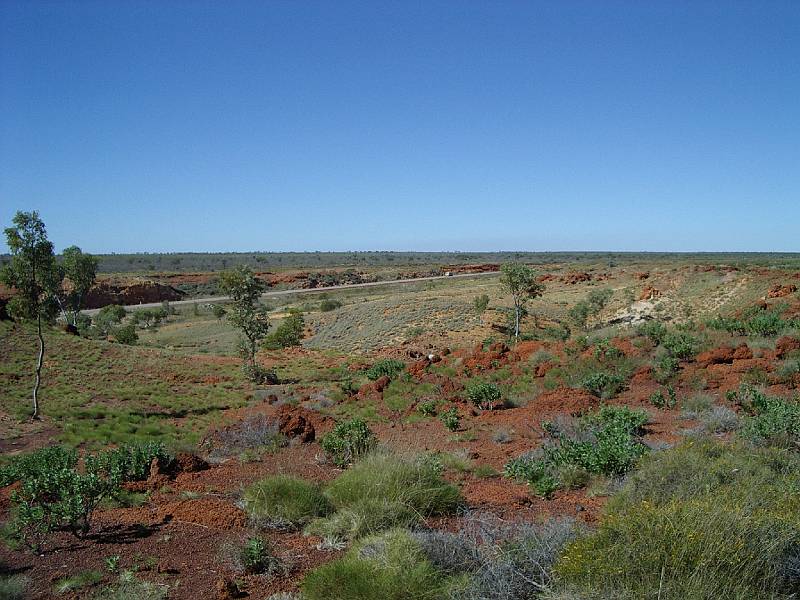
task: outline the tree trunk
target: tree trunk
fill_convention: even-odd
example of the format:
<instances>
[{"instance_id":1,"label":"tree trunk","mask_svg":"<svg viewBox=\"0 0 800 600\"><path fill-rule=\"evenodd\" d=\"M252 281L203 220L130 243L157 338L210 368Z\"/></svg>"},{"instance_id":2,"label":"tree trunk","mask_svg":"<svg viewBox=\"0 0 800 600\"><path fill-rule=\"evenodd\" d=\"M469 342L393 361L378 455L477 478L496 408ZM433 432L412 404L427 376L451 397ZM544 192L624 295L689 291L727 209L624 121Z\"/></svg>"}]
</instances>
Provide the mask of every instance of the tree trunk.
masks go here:
<instances>
[{"instance_id":1,"label":"tree trunk","mask_svg":"<svg viewBox=\"0 0 800 600\"><path fill-rule=\"evenodd\" d=\"M520 326L520 314L521 310L519 305L515 305L515 342L518 341Z\"/></svg>"},{"instance_id":2,"label":"tree trunk","mask_svg":"<svg viewBox=\"0 0 800 600\"><path fill-rule=\"evenodd\" d=\"M39 343L39 350L35 376L35 384L33 390L33 408L32 419L38 420L39 418L38 392L41 381L41 373L45 348L43 335L42 333L41 314L40 311L37 315L37 331Z\"/></svg>"}]
</instances>

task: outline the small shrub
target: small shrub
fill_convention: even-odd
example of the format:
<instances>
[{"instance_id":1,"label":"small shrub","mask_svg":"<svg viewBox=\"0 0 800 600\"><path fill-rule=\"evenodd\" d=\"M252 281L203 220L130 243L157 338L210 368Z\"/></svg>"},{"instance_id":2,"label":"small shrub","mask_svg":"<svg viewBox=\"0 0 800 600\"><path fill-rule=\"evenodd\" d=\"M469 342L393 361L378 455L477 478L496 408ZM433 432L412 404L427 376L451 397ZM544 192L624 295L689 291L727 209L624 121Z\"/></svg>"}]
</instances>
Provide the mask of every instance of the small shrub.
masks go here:
<instances>
[{"instance_id":1,"label":"small shrub","mask_svg":"<svg viewBox=\"0 0 800 600\"><path fill-rule=\"evenodd\" d=\"M417 409L419 413L425 416L435 416L436 412L437 402L431 399L432 400L425 400L417 404Z\"/></svg>"},{"instance_id":2,"label":"small shrub","mask_svg":"<svg viewBox=\"0 0 800 600\"><path fill-rule=\"evenodd\" d=\"M642 336L649 338L655 345L659 345L666 336L667 334L667 329L665 325L658 321L648 321L643 324L637 329L637 333Z\"/></svg>"},{"instance_id":3,"label":"small shrub","mask_svg":"<svg viewBox=\"0 0 800 600\"><path fill-rule=\"evenodd\" d=\"M284 435L280 433L278 421L263 415L254 415L239 422L217 431L207 438L204 444L210 455L215 458L232 456L253 451L260 454L262 451L273 452L286 445L288 441Z\"/></svg>"},{"instance_id":4,"label":"small shrub","mask_svg":"<svg viewBox=\"0 0 800 600\"><path fill-rule=\"evenodd\" d=\"M244 377L248 380L258 385L274 385L279 383L279 380L274 370L266 368L256 363L244 362L241 367Z\"/></svg>"},{"instance_id":5,"label":"small shrub","mask_svg":"<svg viewBox=\"0 0 800 600\"><path fill-rule=\"evenodd\" d=\"M368 378L373 381L385 376L392 379L405 369L405 364L401 361L393 359L384 359L376 362L369 368L365 372Z\"/></svg>"},{"instance_id":6,"label":"small shrub","mask_svg":"<svg viewBox=\"0 0 800 600\"><path fill-rule=\"evenodd\" d=\"M247 574L271 574L279 570L280 566L280 562L273 554L268 542L261 538L257 537L250 537L243 545L240 549L238 558L242 571Z\"/></svg>"},{"instance_id":7,"label":"small shrub","mask_svg":"<svg viewBox=\"0 0 800 600\"><path fill-rule=\"evenodd\" d=\"M664 354L657 359L654 364L654 379L662 385L668 383L678 371L680 366L680 361L676 358L667 354Z\"/></svg>"},{"instance_id":8,"label":"small shrub","mask_svg":"<svg viewBox=\"0 0 800 600\"><path fill-rule=\"evenodd\" d=\"M28 454L16 456L6 465L0 468L0 487L4 487L16 482L40 475L42 473L74 468L77 464L78 458L77 450L60 446L44 447Z\"/></svg>"},{"instance_id":9,"label":"small shrub","mask_svg":"<svg viewBox=\"0 0 800 600\"><path fill-rule=\"evenodd\" d=\"M697 393L682 401L682 411L681 415L683 418L696 419L711 409L714 401L713 397L707 394L701 393Z\"/></svg>"},{"instance_id":10,"label":"small shrub","mask_svg":"<svg viewBox=\"0 0 800 600\"><path fill-rule=\"evenodd\" d=\"M625 379L620 375L603 372L596 372L585 378L582 383L582 387L594 395L604 399L608 399L612 398L621 392L625 386Z\"/></svg>"},{"instance_id":11,"label":"small shrub","mask_svg":"<svg viewBox=\"0 0 800 600\"><path fill-rule=\"evenodd\" d=\"M363 419L354 419L349 421L337 424L332 431L324 436L321 441L322 448L333 462L338 466L343 467L362 457L374 448L377 443L377 439L375 435Z\"/></svg>"},{"instance_id":12,"label":"small shrub","mask_svg":"<svg viewBox=\"0 0 800 600\"><path fill-rule=\"evenodd\" d=\"M493 407L496 402L500 401L502 397L502 393L500 389L496 384L487 382L473 382L468 385L466 389L466 393L469 400L478 407L482 409L489 409Z\"/></svg>"},{"instance_id":13,"label":"small shrub","mask_svg":"<svg viewBox=\"0 0 800 600\"><path fill-rule=\"evenodd\" d=\"M450 431L455 431L459 428L460 424L460 416L456 407L451 407L441 413L439 418L447 429Z\"/></svg>"},{"instance_id":14,"label":"small shrub","mask_svg":"<svg viewBox=\"0 0 800 600\"><path fill-rule=\"evenodd\" d=\"M325 299L320 302L319 306L320 312L329 312L338 309L343 305L340 301L331 299Z\"/></svg>"},{"instance_id":15,"label":"small shrub","mask_svg":"<svg viewBox=\"0 0 800 600\"><path fill-rule=\"evenodd\" d=\"M243 497L245 508L252 520L261 526L278 527L295 527L304 525L313 519L330 513L331 507L318 485L298 478L286 475L276 475L257 482L245 489Z\"/></svg>"},{"instance_id":16,"label":"small shrub","mask_svg":"<svg viewBox=\"0 0 800 600\"><path fill-rule=\"evenodd\" d=\"M101 452L95 455L87 456L85 460L87 469L119 482L140 481L147 479L149 475L151 463L155 459L164 466L173 459L167 452L163 444L159 442L142 442L140 443L125 444L117 448Z\"/></svg>"},{"instance_id":17,"label":"small shrub","mask_svg":"<svg viewBox=\"0 0 800 600\"><path fill-rule=\"evenodd\" d=\"M295 311L283 319L274 332L266 336L263 347L270 350L274 350L301 345L305 323L301 312Z\"/></svg>"},{"instance_id":18,"label":"small shrub","mask_svg":"<svg viewBox=\"0 0 800 600\"><path fill-rule=\"evenodd\" d=\"M699 419L703 430L709 433L716 434L725 433L737 430L740 424L739 418L736 412L725 406L716 405L700 415Z\"/></svg>"},{"instance_id":19,"label":"small shrub","mask_svg":"<svg viewBox=\"0 0 800 600\"><path fill-rule=\"evenodd\" d=\"M673 385L667 385L664 390L658 390L650 395L650 403L657 408L674 408L677 403L677 399L675 390Z\"/></svg>"},{"instance_id":20,"label":"small shrub","mask_svg":"<svg viewBox=\"0 0 800 600\"><path fill-rule=\"evenodd\" d=\"M679 331L674 331L667 334L661 339L661 345L668 351L670 356L680 359L690 359L699 351L699 341L687 332Z\"/></svg>"},{"instance_id":21,"label":"small shrub","mask_svg":"<svg viewBox=\"0 0 800 600\"><path fill-rule=\"evenodd\" d=\"M126 345L135 345L138 341L139 338L133 323L112 329L112 334L116 342Z\"/></svg>"}]
</instances>

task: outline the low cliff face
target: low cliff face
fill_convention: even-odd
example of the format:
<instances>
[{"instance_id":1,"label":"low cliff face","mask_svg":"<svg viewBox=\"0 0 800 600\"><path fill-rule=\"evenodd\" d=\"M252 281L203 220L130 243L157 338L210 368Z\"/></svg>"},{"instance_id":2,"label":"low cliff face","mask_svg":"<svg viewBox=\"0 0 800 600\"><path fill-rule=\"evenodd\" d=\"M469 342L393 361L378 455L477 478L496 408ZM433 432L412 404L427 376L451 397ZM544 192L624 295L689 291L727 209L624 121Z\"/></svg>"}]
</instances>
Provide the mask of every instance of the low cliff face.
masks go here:
<instances>
[{"instance_id":1,"label":"low cliff face","mask_svg":"<svg viewBox=\"0 0 800 600\"><path fill-rule=\"evenodd\" d=\"M85 300L84 306L89 309L102 307L110 304L133 305L144 303L151 303L165 301L175 301L183 299L185 293L171 286L149 281L141 281L126 283L121 283L105 281L100 281L89 292Z\"/></svg>"}]
</instances>

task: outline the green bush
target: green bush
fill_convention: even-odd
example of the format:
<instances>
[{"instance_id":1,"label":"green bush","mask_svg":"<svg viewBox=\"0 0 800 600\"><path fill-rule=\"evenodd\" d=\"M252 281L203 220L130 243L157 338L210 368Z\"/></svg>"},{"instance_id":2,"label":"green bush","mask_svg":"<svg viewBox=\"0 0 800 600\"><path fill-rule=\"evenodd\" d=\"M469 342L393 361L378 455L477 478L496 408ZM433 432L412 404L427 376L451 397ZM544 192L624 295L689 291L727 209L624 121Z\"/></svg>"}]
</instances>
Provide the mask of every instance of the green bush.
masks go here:
<instances>
[{"instance_id":1,"label":"green bush","mask_svg":"<svg viewBox=\"0 0 800 600\"><path fill-rule=\"evenodd\" d=\"M576 592L618 598L638 598L655 597L654 590L665 600L713 598L755 599L788 598L796 586L796 569L800 539L800 499L796 494L800 462L792 453L776 449L755 450L749 447L702 440L675 449L651 455L631 477L622 492L611 501L596 531L570 544L556 567L561 585Z\"/></svg>"},{"instance_id":2,"label":"green bush","mask_svg":"<svg viewBox=\"0 0 800 600\"><path fill-rule=\"evenodd\" d=\"M593 373L586 377L582 383L582 387L594 395L604 399L608 399L612 398L621 392L625 387L625 378L620 375L601 371Z\"/></svg>"},{"instance_id":3,"label":"green bush","mask_svg":"<svg viewBox=\"0 0 800 600\"><path fill-rule=\"evenodd\" d=\"M432 400L425 400L418 403L417 408L418 412L425 416L435 416L436 412L437 402L431 399Z\"/></svg>"},{"instance_id":4,"label":"green bush","mask_svg":"<svg viewBox=\"0 0 800 600\"><path fill-rule=\"evenodd\" d=\"M783 319L780 309L764 310L757 306L744 311L740 318L719 316L707 322L707 326L713 329L723 330L735 335L743 335L767 337L776 337L785 331L800 326L800 319Z\"/></svg>"},{"instance_id":5,"label":"green bush","mask_svg":"<svg viewBox=\"0 0 800 600\"><path fill-rule=\"evenodd\" d=\"M25 480L29 478L38 476L42 473L74 468L78 461L78 452L74 449L70 449L60 446L44 447L31 453L16 456L6 465L0 468L0 487L4 487L16 482Z\"/></svg>"},{"instance_id":6,"label":"green bush","mask_svg":"<svg viewBox=\"0 0 800 600\"><path fill-rule=\"evenodd\" d=\"M329 312L338 309L343 305L340 301L331 299L325 299L320 302L319 308L321 312Z\"/></svg>"},{"instance_id":7,"label":"green bush","mask_svg":"<svg viewBox=\"0 0 800 600\"><path fill-rule=\"evenodd\" d=\"M377 361L369 368L365 372L367 376L370 380L376 380L384 376L392 379L405 369L405 364L401 361L393 359L386 359Z\"/></svg>"},{"instance_id":8,"label":"green bush","mask_svg":"<svg viewBox=\"0 0 800 600\"><path fill-rule=\"evenodd\" d=\"M325 435L321 441L321 446L331 460L338 466L343 467L367 454L378 443L375 435L363 419L357 418L346 422L338 423L331 432Z\"/></svg>"},{"instance_id":9,"label":"green bush","mask_svg":"<svg viewBox=\"0 0 800 600\"><path fill-rule=\"evenodd\" d=\"M466 388L466 393L469 400L478 407L482 409L492 408L496 402L500 401L502 397L502 393L500 389L496 384L489 382L482 382L478 381L469 383Z\"/></svg>"},{"instance_id":10,"label":"green bush","mask_svg":"<svg viewBox=\"0 0 800 600\"><path fill-rule=\"evenodd\" d=\"M447 429L451 431L455 431L459 428L460 424L460 416L456 407L451 407L444 411L440 414L439 418Z\"/></svg>"},{"instance_id":11,"label":"green bush","mask_svg":"<svg viewBox=\"0 0 800 600\"><path fill-rule=\"evenodd\" d=\"M135 345L138 341L139 338L137 333L133 324L129 324L112 329L112 334L116 342L126 345Z\"/></svg>"},{"instance_id":12,"label":"green bush","mask_svg":"<svg viewBox=\"0 0 800 600\"><path fill-rule=\"evenodd\" d=\"M353 547L343 557L316 568L307 574L302 583L303 600L329 600L333 598L340 600L428 600L447 597L449 588L452 584L450 579L433 567L422 551L419 544L408 532L401 530L392 530L378 536L367 538Z\"/></svg>"},{"instance_id":13,"label":"green bush","mask_svg":"<svg viewBox=\"0 0 800 600\"><path fill-rule=\"evenodd\" d=\"M168 453L161 442L140 442L127 444L86 457L85 461L87 469L119 482L140 481L148 478L152 461L156 458L161 465L166 465L172 460L172 456Z\"/></svg>"},{"instance_id":14,"label":"green bush","mask_svg":"<svg viewBox=\"0 0 800 600\"><path fill-rule=\"evenodd\" d=\"M242 570L247 574L271 574L277 571L280 567L280 562L273 554L268 542L259 537L250 537L239 550L238 560Z\"/></svg>"},{"instance_id":15,"label":"green bush","mask_svg":"<svg viewBox=\"0 0 800 600\"><path fill-rule=\"evenodd\" d=\"M676 358L685 360L694 357L698 352L700 345L699 340L685 331L675 331L667 333L662 339L661 344L668 352L670 356Z\"/></svg>"},{"instance_id":16,"label":"green bush","mask_svg":"<svg viewBox=\"0 0 800 600\"><path fill-rule=\"evenodd\" d=\"M262 526L281 527L294 527L301 526L318 517L327 515L331 510L331 506L318 485L299 478L286 475L276 475L258 481L245 489L243 497L245 508L251 519Z\"/></svg>"},{"instance_id":17,"label":"green bush","mask_svg":"<svg viewBox=\"0 0 800 600\"><path fill-rule=\"evenodd\" d=\"M659 345L667 335L667 329L665 325L658 321L648 321L638 327L637 332L640 335L649 338L655 345Z\"/></svg>"},{"instance_id":18,"label":"green bush","mask_svg":"<svg viewBox=\"0 0 800 600\"><path fill-rule=\"evenodd\" d=\"M544 428L554 439L539 451L526 453L506 464L504 471L506 476L528 483L539 496L548 497L560 487L577 485L578 481L585 478L580 471L593 474L618 475L627 472L646 451L646 447L637 439L643 425L647 423L648 417L645 412L624 407L604 407L599 411L584 418L579 424L578 431L571 435L561 431L551 423L542 424Z\"/></svg>"},{"instance_id":19,"label":"green bush","mask_svg":"<svg viewBox=\"0 0 800 600\"><path fill-rule=\"evenodd\" d=\"M742 407L751 414L744 419L740 435L756 443L793 446L800 440L800 405L797 401L769 396L752 387L742 385L736 399Z\"/></svg>"},{"instance_id":20,"label":"green bush","mask_svg":"<svg viewBox=\"0 0 800 600\"><path fill-rule=\"evenodd\" d=\"M284 318L274 332L266 336L263 347L269 350L274 350L301 345L305 323L301 312L294 311Z\"/></svg>"}]
</instances>

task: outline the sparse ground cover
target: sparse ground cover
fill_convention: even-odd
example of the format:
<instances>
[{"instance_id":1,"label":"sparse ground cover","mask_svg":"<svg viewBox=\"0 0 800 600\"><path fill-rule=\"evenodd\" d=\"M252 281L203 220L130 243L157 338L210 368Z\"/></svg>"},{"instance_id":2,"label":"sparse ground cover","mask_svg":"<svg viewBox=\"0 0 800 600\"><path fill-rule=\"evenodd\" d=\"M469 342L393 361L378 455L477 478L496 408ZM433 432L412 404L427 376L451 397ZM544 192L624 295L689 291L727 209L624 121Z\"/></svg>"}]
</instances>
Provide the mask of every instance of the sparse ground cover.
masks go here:
<instances>
[{"instance_id":1,"label":"sparse ground cover","mask_svg":"<svg viewBox=\"0 0 800 600\"><path fill-rule=\"evenodd\" d=\"M242 591L258 599L285 592L289 597L514 599L665 598L791 598L798 590L796 500L800 338L794 319L800 314L800 295L788 290L796 272L740 265L734 270L655 260L612 267L602 262L554 267L544 297L532 302L517 346L508 341L506 299L493 277L337 293L326 297L342 304L322 309L317 296L289 298L274 310L275 321L291 307L307 310L304 346L259 352L257 362L278 374L279 384L251 385L242 378L230 325L209 313L184 309L155 328L140 329L140 346L127 346L50 331L42 392L42 423L26 423L33 338L25 327L0 323L3 457L62 440L81 454L135 439L162 439L177 454L174 463L136 467L145 480L125 483L125 493L97 506L88 535L76 540L66 532L50 532L42 557L26 553L5 528L0 587L12 597L229 598ZM610 302L583 327L556 334L572 307L594 290L613 288ZM0 520L11 522L19 510L14 484L0 490ZM653 318L642 324L611 321L641 302ZM471 300L484 292L491 298L481 323ZM639 301L649 285L660 293Z\"/></svg>"}]
</instances>

